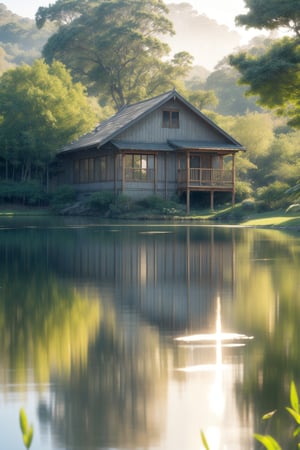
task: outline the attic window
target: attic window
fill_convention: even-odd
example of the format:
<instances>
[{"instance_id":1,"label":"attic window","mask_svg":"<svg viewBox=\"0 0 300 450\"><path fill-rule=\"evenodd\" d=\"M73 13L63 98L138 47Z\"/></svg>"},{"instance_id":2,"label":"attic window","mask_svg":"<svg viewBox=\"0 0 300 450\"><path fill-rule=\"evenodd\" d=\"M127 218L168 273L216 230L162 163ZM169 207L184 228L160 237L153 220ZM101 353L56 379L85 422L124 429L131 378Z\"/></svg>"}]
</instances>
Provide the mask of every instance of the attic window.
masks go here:
<instances>
[{"instance_id":1,"label":"attic window","mask_svg":"<svg viewBox=\"0 0 300 450\"><path fill-rule=\"evenodd\" d=\"M162 113L162 127L165 128L179 128L179 111L169 110L164 110Z\"/></svg>"}]
</instances>

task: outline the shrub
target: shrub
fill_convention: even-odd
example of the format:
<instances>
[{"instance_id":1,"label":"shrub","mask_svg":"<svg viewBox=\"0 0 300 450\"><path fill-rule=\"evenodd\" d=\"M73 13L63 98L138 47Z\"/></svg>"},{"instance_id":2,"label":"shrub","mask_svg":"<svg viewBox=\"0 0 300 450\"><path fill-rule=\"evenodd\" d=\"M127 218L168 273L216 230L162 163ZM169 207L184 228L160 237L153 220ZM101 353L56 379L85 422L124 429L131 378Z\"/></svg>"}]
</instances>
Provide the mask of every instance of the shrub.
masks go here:
<instances>
[{"instance_id":1,"label":"shrub","mask_svg":"<svg viewBox=\"0 0 300 450\"><path fill-rule=\"evenodd\" d=\"M158 196L153 195L155 196L150 196L140 200L137 203L140 207L163 214L168 215L173 215L182 213L182 210L177 202L170 200L166 200Z\"/></svg>"},{"instance_id":2,"label":"shrub","mask_svg":"<svg viewBox=\"0 0 300 450\"><path fill-rule=\"evenodd\" d=\"M75 201L76 199L76 193L75 189L71 186L67 185L63 185L58 188L54 191L52 192L50 202L52 206L56 208L58 207L62 207L71 203Z\"/></svg>"},{"instance_id":3,"label":"shrub","mask_svg":"<svg viewBox=\"0 0 300 450\"><path fill-rule=\"evenodd\" d=\"M275 181L275 182L267 186L262 187L257 189L257 198L264 203L264 206L270 209L275 209L288 206L288 199L286 195L286 192L289 186L285 183L279 181Z\"/></svg>"},{"instance_id":4,"label":"shrub","mask_svg":"<svg viewBox=\"0 0 300 450\"><path fill-rule=\"evenodd\" d=\"M253 191L251 184L248 182L237 181L235 187L235 197L237 202L240 202L245 199L252 197Z\"/></svg>"},{"instance_id":5,"label":"shrub","mask_svg":"<svg viewBox=\"0 0 300 450\"><path fill-rule=\"evenodd\" d=\"M256 204L255 199L251 198L246 198L248 199L244 199L241 203L242 208L246 211L255 211L256 209Z\"/></svg>"},{"instance_id":6,"label":"shrub","mask_svg":"<svg viewBox=\"0 0 300 450\"><path fill-rule=\"evenodd\" d=\"M138 207L133 203L132 199L122 194L118 195L114 202L109 205L109 210L110 214L112 217L116 217L121 214L124 214L132 212L138 209Z\"/></svg>"},{"instance_id":7,"label":"shrub","mask_svg":"<svg viewBox=\"0 0 300 450\"><path fill-rule=\"evenodd\" d=\"M5 202L9 202L16 203L24 205L30 205L34 206L39 205L44 205L48 203L48 196L44 188L41 184L36 181L23 182L19 183L12 181L2 181L0 184L0 201Z\"/></svg>"},{"instance_id":8,"label":"shrub","mask_svg":"<svg viewBox=\"0 0 300 450\"><path fill-rule=\"evenodd\" d=\"M90 195L87 201L89 207L99 212L105 212L109 210L110 205L114 203L114 195L112 192L108 191L98 191L100 192L95 192Z\"/></svg>"}]
</instances>

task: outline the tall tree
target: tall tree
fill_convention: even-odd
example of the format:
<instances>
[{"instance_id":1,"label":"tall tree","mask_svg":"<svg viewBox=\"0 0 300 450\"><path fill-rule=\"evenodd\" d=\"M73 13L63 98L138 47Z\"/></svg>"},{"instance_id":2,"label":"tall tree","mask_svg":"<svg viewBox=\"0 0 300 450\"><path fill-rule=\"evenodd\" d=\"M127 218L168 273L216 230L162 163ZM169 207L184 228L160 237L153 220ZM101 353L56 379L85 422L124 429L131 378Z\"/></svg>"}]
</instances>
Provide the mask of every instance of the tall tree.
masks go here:
<instances>
[{"instance_id":1,"label":"tall tree","mask_svg":"<svg viewBox=\"0 0 300 450\"><path fill-rule=\"evenodd\" d=\"M177 79L185 75L191 64L192 58L187 52L181 52L168 59L171 48L158 37L174 33L172 24L167 17L167 8L162 0L102 0L95 2L88 0L59 0L54 5L38 10L36 17L37 26L42 26L48 20L55 21L60 24L58 31L50 38L44 48L43 54L48 62L54 59L60 60L70 69L75 78L80 80L88 86L90 93L109 94L117 110L125 105L156 94L173 87Z\"/></svg>"},{"instance_id":2,"label":"tall tree","mask_svg":"<svg viewBox=\"0 0 300 450\"><path fill-rule=\"evenodd\" d=\"M240 71L241 75L240 82L249 86L247 95L258 95L260 104L276 110L280 114L288 117L290 126L300 127L300 5L299 0L269 0L265 2L258 0L245 0L246 6L249 10L248 13L236 17L237 24L246 26L248 28L288 30L290 35L275 41L264 54L253 55L242 53L231 56L230 63Z\"/></svg>"},{"instance_id":3,"label":"tall tree","mask_svg":"<svg viewBox=\"0 0 300 450\"><path fill-rule=\"evenodd\" d=\"M0 157L6 162L6 166L10 168L17 180L27 180L32 177L33 171L40 176L44 174L49 162L59 147L89 130L95 125L97 118L85 94L84 88L80 83L74 84L70 75L61 62L54 62L50 67L43 60L36 60L32 67L26 65L6 71L0 79Z\"/></svg>"}]
</instances>

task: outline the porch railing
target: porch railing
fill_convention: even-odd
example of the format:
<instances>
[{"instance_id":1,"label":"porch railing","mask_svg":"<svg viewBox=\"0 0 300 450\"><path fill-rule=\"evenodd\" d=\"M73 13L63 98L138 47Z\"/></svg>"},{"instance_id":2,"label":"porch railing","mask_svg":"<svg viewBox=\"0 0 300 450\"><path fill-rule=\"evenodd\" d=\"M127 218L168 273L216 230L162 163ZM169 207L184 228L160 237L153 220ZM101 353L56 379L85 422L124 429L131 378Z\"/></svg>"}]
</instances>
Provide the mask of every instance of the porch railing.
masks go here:
<instances>
[{"instance_id":1,"label":"porch railing","mask_svg":"<svg viewBox=\"0 0 300 450\"><path fill-rule=\"evenodd\" d=\"M233 187L234 179L233 171L229 169L209 169L189 168L189 179L187 169L178 169L178 183L180 188L189 187L214 187L229 188Z\"/></svg>"}]
</instances>

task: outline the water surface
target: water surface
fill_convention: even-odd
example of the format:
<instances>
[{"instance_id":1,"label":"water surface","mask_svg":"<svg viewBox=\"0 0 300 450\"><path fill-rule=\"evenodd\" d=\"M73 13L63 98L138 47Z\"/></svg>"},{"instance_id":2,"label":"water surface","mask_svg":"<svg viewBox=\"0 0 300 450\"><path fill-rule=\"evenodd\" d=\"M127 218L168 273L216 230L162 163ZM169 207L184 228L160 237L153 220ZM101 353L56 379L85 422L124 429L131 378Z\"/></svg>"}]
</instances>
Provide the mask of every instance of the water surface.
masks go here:
<instances>
[{"instance_id":1,"label":"water surface","mask_svg":"<svg viewBox=\"0 0 300 450\"><path fill-rule=\"evenodd\" d=\"M61 449L80 450L195 450L201 448L200 429L204 430L212 449L254 449L253 432L263 432L265 426L260 419L263 413L287 405L290 379L299 381L300 303L300 235L279 231L191 225L99 223L67 219L58 221L14 219L0 221L0 449L15 450L22 448L18 419L19 408L24 407L35 430L32 449L55 450ZM284 445L286 425L284 413L281 422L275 418L271 426Z\"/></svg>"}]
</instances>

